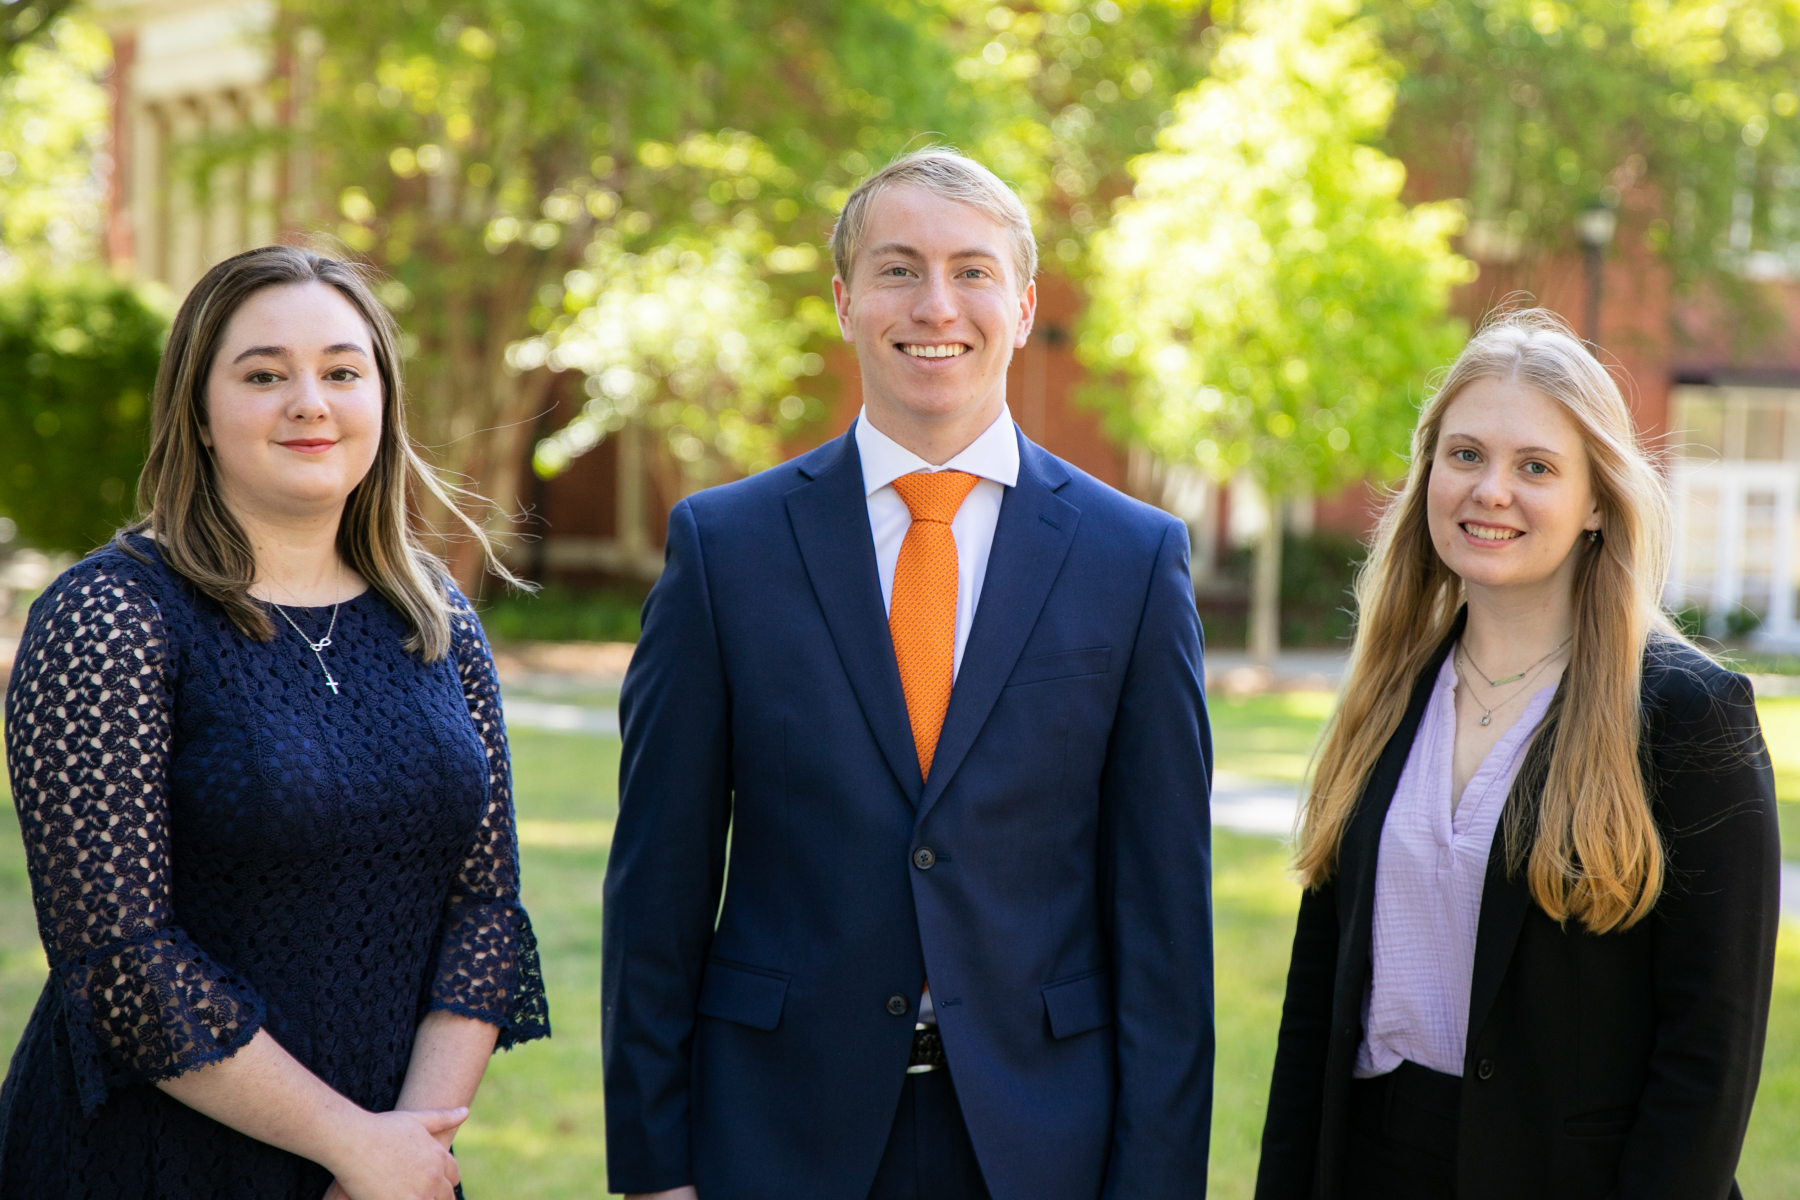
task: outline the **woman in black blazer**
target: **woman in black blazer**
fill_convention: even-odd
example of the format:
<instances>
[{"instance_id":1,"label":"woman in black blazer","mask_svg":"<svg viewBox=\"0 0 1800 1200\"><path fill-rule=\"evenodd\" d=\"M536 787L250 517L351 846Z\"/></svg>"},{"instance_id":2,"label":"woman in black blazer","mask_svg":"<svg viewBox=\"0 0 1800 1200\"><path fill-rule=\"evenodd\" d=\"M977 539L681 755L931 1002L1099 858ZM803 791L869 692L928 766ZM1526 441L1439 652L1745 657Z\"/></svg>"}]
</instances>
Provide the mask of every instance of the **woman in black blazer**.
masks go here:
<instances>
[{"instance_id":1,"label":"woman in black blazer","mask_svg":"<svg viewBox=\"0 0 1800 1200\"><path fill-rule=\"evenodd\" d=\"M1409 482L1386 511L1358 587L1359 625L1343 696L1320 750L1299 833L1296 861L1304 882L1255 1194L1261 1200L1612 1198L1698 1200L1739 1196L1733 1176L1756 1089L1770 997L1778 916L1779 849L1772 774L1748 681L1719 667L1678 635L1659 608L1669 537L1668 499L1610 376L1550 313L1505 316L1476 335L1420 415Z\"/></svg>"}]
</instances>

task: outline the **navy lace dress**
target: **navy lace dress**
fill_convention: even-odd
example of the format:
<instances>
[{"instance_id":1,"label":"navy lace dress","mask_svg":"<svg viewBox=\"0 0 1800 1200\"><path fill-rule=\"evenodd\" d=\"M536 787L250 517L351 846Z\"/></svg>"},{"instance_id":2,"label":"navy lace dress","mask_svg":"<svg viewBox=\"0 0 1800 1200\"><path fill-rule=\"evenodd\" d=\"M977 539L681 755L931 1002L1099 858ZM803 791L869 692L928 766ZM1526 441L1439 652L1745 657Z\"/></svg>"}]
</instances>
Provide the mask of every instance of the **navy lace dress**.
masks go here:
<instances>
[{"instance_id":1,"label":"navy lace dress","mask_svg":"<svg viewBox=\"0 0 1800 1200\"><path fill-rule=\"evenodd\" d=\"M193 594L142 539L134 543L154 566L110 547L71 567L32 607L6 698L6 744L40 929L52 971L0 1089L0 1197L39 1200L320 1200L331 1179L322 1167L237 1133L170 1098L152 1084L230 1056L262 1028L322 1080L371 1111L392 1108L404 1078L417 1025L428 1011L447 1010L498 1025L502 1047L549 1033L535 942L520 900L508 754L492 660L475 616L457 595L451 654L430 664L402 649L408 631L398 612L372 590L342 605L326 660L341 689L334 695L313 655L286 623L267 644L243 637L215 604ZM331 609L288 610L315 639L324 633Z\"/></svg>"}]
</instances>

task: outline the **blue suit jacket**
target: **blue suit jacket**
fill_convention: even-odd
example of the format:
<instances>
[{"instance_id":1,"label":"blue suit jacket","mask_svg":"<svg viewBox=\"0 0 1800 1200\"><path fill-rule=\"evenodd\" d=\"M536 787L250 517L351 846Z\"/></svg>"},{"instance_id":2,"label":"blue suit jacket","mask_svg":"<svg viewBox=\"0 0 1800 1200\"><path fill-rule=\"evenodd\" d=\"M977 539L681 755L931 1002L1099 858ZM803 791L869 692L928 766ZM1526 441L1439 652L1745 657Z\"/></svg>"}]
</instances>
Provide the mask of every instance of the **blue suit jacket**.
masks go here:
<instances>
[{"instance_id":1,"label":"blue suit jacket","mask_svg":"<svg viewBox=\"0 0 1800 1200\"><path fill-rule=\"evenodd\" d=\"M1021 473L1002 504L987 574L928 782L922 781L880 592L858 454L848 434L793 462L683 500L670 515L666 569L646 604L643 633L622 691L621 809L605 886L603 1012L609 1178L613 1191L649 1191L695 1183L703 1200L865 1198L901 1095L922 980L929 976L952 1080L994 1200L1197 1197L1205 1193L1213 1053L1209 822L1210 744L1184 526L1114 491L1021 439Z\"/></svg>"}]
</instances>

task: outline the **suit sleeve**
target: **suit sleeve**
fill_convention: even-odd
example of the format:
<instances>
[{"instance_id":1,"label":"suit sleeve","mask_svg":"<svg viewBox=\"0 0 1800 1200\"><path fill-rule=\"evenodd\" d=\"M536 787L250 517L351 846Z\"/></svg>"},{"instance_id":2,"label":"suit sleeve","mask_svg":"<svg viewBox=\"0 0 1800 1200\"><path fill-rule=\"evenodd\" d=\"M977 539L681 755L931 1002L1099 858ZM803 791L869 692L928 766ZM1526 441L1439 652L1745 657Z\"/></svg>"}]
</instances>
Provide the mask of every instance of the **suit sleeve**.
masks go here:
<instances>
[{"instance_id":1,"label":"suit sleeve","mask_svg":"<svg viewBox=\"0 0 1800 1200\"><path fill-rule=\"evenodd\" d=\"M1255 1195L1258 1200L1310 1200L1317 1164L1340 935L1338 911L1339 879L1335 878L1303 894L1297 921L1263 1135Z\"/></svg>"},{"instance_id":2,"label":"suit sleeve","mask_svg":"<svg viewBox=\"0 0 1800 1200\"><path fill-rule=\"evenodd\" d=\"M608 1174L612 1192L652 1192L690 1184L690 1064L698 998L721 894L731 802L729 698L695 516L685 500L671 513L664 571L645 604L642 632L621 693L622 750L619 812L604 888L602 1009Z\"/></svg>"},{"instance_id":3,"label":"suit sleeve","mask_svg":"<svg viewBox=\"0 0 1800 1200\"><path fill-rule=\"evenodd\" d=\"M1621 1159L1619 1195L1634 1198L1724 1197L1729 1193L1756 1091L1769 1011L1779 910L1779 839L1773 773L1747 680L1727 674L1704 689L1698 679L1684 704L1670 706L1666 728L1652 742L1655 802L1668 852L1664 889L1652 915L1654 1008L1658 1015L1655 1044L1637 1118Z\"/></svg>"},{"instance_id":4,"label":"suit sleeve","mask_svg":"<svg viewBox=\"0 0 1800 1200\"><path fill-rule=\"evenodd\" d=\"M1210 817L1211 743L1204 698L1201 639L1188 568L1185 529L1172 523L1158 551L1108 750L1101 789L1103 843L1116 999L1119 1089L1105 1197L1125 1200L1204 1195L1211 1116L1214 1033L1210 883Z\"/></svg>"}]
</instances>

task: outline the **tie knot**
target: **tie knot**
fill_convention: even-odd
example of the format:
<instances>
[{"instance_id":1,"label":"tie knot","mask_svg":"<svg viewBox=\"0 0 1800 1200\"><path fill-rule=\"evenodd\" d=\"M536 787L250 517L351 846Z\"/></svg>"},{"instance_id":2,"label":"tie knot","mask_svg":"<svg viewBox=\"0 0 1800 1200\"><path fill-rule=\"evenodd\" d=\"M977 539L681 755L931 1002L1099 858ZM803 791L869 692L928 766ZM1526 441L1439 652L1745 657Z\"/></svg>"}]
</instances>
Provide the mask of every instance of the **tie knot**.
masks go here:
<instances>
[{"instance_id":1,"label":"tie knot","mask_svg":"<svg viewBox=\"0 0 1800 1200\"><path fill-rule=\"evenodd\" d=\"M976 475L960 471L940 471L908 474L895 479L892 485L905 503L914 521L925 521L950 524L961 505L978 480Z\"/></svg>"}]
</instances>

